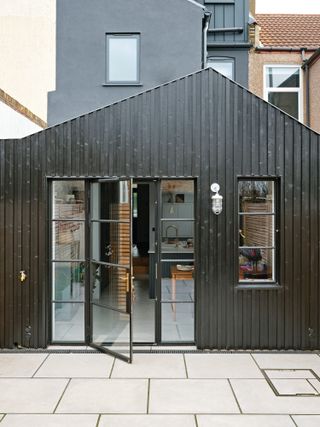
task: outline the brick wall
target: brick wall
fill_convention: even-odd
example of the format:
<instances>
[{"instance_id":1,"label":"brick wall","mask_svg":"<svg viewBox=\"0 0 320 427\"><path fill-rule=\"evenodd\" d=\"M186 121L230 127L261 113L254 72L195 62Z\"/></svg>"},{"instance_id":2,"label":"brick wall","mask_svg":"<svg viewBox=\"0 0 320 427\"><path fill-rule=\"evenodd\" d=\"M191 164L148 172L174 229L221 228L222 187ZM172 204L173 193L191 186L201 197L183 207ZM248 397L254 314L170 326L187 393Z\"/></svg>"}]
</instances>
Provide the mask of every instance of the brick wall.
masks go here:
<instances>
[{"instance_id":1,"label":"brick wall","mask_svg":"<svg viewBox=\"0 0 320 427\"><path fill-rule=\"evenodd\" d=\"M263 73L264 65L270 64L302 65L302 57L300 52L258 52L254 50L251 50L249 56L249 90L263 99L263 89L264 85L263 78ZM320 104L320 94L317 92L318 99L314 99L314 105L312 108L318 110L318 116L319 118ZM314 88L319 87L320 83L320 70L318 67L318 71L315 70L314 74L318 73L318 78L314 77L314 79L318 85L314 84ZM304 121L306 120L305 87L303 87L304 107L303 113ZM306 58L310 57L312 55L307 53ZM304 83L304 75L303 77L303 85ZM319 68L320 66L320 62L318 66Z\"/></svg>"},{"instance_id":2,"label":"brick wall","mask_svg":"<svg viewBox=\"0 0 320 427\"><path fill-rule=\"evenodd\" d=\"M320 75L320 58L310 67L310 127L320 133Z\"/></svg>"}]
</instances>

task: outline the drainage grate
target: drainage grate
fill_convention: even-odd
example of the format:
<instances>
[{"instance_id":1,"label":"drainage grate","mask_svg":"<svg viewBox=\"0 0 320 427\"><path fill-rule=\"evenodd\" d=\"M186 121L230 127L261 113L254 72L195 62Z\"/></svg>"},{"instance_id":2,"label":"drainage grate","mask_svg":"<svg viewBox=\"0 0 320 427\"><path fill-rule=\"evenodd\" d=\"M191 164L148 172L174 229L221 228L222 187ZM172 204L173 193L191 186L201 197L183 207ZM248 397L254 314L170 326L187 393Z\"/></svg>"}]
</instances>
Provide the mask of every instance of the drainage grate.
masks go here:
<instances>
[{"instance_id":1,"label":"drainage grate","mask_svg":"<svg viewBox=\"0 0 320 427\"><path fill-rule=\"evenodd\" d=\"M320 379L316 373L311 369L305 368L307 369L261 369L262 373L276 396L295 397L320 397Z\"/></svg>"}]
</instances>

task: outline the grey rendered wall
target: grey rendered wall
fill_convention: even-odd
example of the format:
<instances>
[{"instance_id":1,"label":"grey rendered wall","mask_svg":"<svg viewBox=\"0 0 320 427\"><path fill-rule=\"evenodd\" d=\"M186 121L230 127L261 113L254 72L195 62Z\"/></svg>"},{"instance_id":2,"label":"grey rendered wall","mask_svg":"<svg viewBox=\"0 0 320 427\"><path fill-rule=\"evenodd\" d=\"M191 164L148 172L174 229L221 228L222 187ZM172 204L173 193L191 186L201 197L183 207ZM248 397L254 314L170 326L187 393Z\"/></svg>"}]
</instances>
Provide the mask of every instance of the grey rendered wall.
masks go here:
<instances>
[{"instance_id":1,"label":"grey rendered wall","mask_svg":"<svg viewBox=\"0 0 320 427\"><path fill-rule=\"evenodd\" d=\"M200 69L202 50L202 26L203 10L200 5L184 0L94 0L57 0L57 30L56 91L48 94L48 124L52 125L106 105ZM109 32L128 33L141 32L141 86L124 86L110 87L102 86L105 82L105 35Z\"/></svg>"},{"instance_id":2,"label":"grey rendered wall","mask_svg":"<svg viewBox=\"0 0 320 427\"><path fill-rule=\"evenodd\" d=\"M208 57L212 56L215 57L228 57L233 59L235 64L234 75L234 80L238 83L245 87L248 87L248 49L245 48L241 49L236 49L216 48L212 49L208 48Z\"/></svg>"}]
</instances>

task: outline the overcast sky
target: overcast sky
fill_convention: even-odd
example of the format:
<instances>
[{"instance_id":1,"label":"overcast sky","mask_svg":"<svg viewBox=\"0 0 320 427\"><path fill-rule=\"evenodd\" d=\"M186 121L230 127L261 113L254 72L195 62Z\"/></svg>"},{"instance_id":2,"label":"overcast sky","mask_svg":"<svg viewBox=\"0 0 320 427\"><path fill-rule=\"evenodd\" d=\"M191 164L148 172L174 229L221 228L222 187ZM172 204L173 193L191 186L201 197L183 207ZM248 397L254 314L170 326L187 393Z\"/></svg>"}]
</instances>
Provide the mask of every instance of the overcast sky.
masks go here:
<instances>
[{"instance_id":1,"label":"overcast sky","mask_svg":"<svg viewBox=\"0 0 320 427\"><path fill-rule=\"evenodd\" d=\"M310 14L320 14L320 0L256 0L256 13L296 13L303 14L301 13Z\"/></svg>"}]
</instances>

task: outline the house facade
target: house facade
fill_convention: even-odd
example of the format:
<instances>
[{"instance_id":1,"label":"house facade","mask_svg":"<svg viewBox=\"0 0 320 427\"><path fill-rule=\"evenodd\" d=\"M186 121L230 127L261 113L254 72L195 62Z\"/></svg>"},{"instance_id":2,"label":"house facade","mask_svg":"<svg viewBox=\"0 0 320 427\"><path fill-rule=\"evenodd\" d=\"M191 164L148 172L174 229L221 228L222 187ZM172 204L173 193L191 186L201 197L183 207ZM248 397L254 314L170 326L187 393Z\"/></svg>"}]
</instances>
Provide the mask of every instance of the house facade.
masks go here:
<instances>
[{"instance_id":1,"label":"house facade","mask_svg":"<svg viewBox=\"0 0 320 427\"><path fill-rule=\"evenodd\" d=\"M320 44L320 15L260 15L255 16L256 21L253 25L253 47L250 52L249 58L249 89L254 93L277 106L286 112L317 131L320 132L320 106L318 97L319 71L317 64L318 52ZM312 62L307 61L313 56Z\"/></svg>"},{"instance_id":2,"label":"house facade","mask_svg":"<svg viewBox=\"0 0 320 427\"><path fill-rule=\"evenodd\" d=\"M319 188L319 135L294 119L213 70L208 68L55 126L23 139L0 141L1 176L0 183L0 346L6 348L22 347L39 348L52 344L87 344L130 361L132 357L132 343L147 345L195 345L200 349L319 349L319 343Z\"/></svg>"},{"instance_id":3,"label":"house facade","mask_svg":"<svg viewBox=\"0 0 320 427\"><path fill-rule=\"evenodd\" d=\"M68 1L58 0L56 7L57 11L56 72L56 89L48 94L48 124L52 125L112 103L208 66L213 68L246 87L248 83L248 53L249 49L248 26L249 19L248 0L208 1L180 0L173 2L169 0L144 0L108 2L97 0Z\"/></svg>"}]
</instances>

